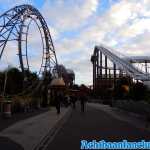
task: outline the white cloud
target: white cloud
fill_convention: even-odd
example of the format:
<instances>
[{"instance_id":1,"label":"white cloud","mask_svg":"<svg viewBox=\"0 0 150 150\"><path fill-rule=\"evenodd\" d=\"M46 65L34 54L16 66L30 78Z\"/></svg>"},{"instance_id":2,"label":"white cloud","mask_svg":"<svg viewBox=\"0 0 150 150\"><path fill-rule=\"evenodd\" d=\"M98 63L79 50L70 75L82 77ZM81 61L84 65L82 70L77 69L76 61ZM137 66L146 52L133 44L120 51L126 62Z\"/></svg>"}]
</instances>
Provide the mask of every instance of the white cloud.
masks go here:
<instances>
[{"instance_id":1,"label":"white cloud","mask_svg":"<svg viewBox=\"0 0 150 150\"><path fill-rule=\"evenodd\" d=\"M19 67L19 59L17 53L18 55L18 51L17 42L8 42L3 53L2 57L0 61L0 68L3 69L9 66L9 65Z\"/></svg>"},{"instance_id":2,"label":"white cloud","mask_svg":"<svg viewBox=\"0 0 150 150\"><path fill-rule=\"evenodd\" d=\"M130 3L126 3L126 1L121 1L121 2L116 4L112 7L111 8L109 12L108 13L108 17L111 17L109 18L112 23L120 26L121 25L125 23L126 23L126 21L130 18L132 14L131 7Z\"/></svg>"},{"instance_id":3,"label":"white cloud","mask_svg":"<svg viewBox=\"0 0 150 150\"><path fill-rule=\"evenodd\" d=\"M17 6L15 5L29 4L34 5L34 1L33 3L34 0L0 0L1 10L6 11L9 9L12 9L10 8Z\"/></svg>"},{"instance_id":4,"label":"white cloud","mask_svg":"<svg viewBox=\"0 0 150 150\"><path fill-rule=\"evenodd\" d=\"M87 19L96 11L98 4L99 0L88 0L84 1L80 0L73 1L73 0L67 2L69 3L67 6L66 1L62 0L63 1L57 1L53 4L48 0L46 0L44 5L43 8L43 14L47 19L47 21L50 17L50 21L49 22L55 23L55 25L58 29L63 30L70 30L79 27L84 24Z\"/></svg>"},{"instance_id":5,"label":"white cloud","mask_svg":"<svg viewBox=\"0 0 150 150\"><path fill-rule=\"evenodd\" d=\"M103 43L114 48L127 55L150 55L149 51L150 43L149 45L150 33L150 0L121 0L115 3L113 0L109 0L109 6L105 12L98 14L100 5L99 4L102 0L64 0L60 0L54 1L46 0L43 6L41 11L48 24L56 50L57 57L59 58L58 62L65 64L67 68L71 68L75 71L78 84L79 83L92 83L92 65L90 61L90 56L93 52L94 46L97 44ZM38 49L38 43L40 43L40 37L35 29L33 31L33 36L31 36L30 41L33 47ZM33 60L33 63L36 67L39 61L37 60ZM16 3L20 1L15 0ZM5 4L4 0L2 3ZM24 0L20 2L24 2Z\"/></svg>"},{"instance_id":6,"label":"white cloud","mask_svg":"<svg viewBox=\"0 0 150 150\"><path fill-rule=\"evenodd\" d=\"M150 37L150 33L146 32L148 33L144 33L131 40L130 43L126 44L126 43L120 46L120 47L122 50L123 52L124 50L124 54L129 55L136 55L140 56L138 55L143 55L147 56L150 55L150 43L149 41Z\"/></svg>"},{"instance_id":7,"label":"white cloud","mask_svg":"<svg viewBox=\"0 0 150 150\"><path fill-rule=\"evenodd\" d=\"M77 39L71 39L65 38L61 40L60 43L56 43L56 50L58 50L58 52L64 53L68 53L80 50L85 48L84 42L79 39L75 38Z\"/></svg>"},{"instance_id":8,"label":"white cloud","mask_svg":"<svg viewBox=\"0 0 150 150\"><path fill-rule=\"evenodd\" d=\"M85 57L80 57L80 59L69 61L71 60L64 61L64 64L68 67L74 70L75 71L76 79L76 83L83 83L88 85L91 84L92 72L92 66L91 62L87 59L83 58Z\"/></svg>"},{"instance_id":9,"label":"white cloud","mask_svg":"<svg viewBox=\"0 0 150 150\"><path fill-rule=\"evenodd\" d=\"M59 31L55 28L49 25L48 27L51 35L53 39L53 40L57 40L59 37Z\"/></svg>"},{"instance_id":10,"label":"white cloud","mask_svg":"<svg viewBox=\"0 0 150 150\"><path fill-rule=\"evenodd\" d=\"M149 29L150 25L150 19L146 19L142 18L144 19L137 19L133 21L131 25L127 26L125 29L121 30L120 34L122 34L122 36L129 38L136 37L136 36L141 34L145 32L150 32L150 27Z\"/></svg>"}]
</instances>

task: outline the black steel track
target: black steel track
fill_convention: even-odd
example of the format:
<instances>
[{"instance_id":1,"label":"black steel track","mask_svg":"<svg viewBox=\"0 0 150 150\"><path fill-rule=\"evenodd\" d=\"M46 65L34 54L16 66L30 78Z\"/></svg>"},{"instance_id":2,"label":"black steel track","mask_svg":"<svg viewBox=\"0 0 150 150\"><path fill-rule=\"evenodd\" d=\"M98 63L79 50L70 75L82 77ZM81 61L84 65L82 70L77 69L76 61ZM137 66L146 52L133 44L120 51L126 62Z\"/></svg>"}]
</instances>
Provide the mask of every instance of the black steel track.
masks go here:
<instances>
[{"instance_id":1,"label":"black steel track","mask_svg":"<svg viewBox=\"0 0 150 150\"><path fill-rule=\"evenodd\" d=\"M21 6L16 6L13 8L7 11L0 16L0 60L2 57L6 46L9 41L18 41L18 50L20 66L23 73L25 69L29 69L30 63L29 65L28 56L28 52L29 50L27 49L29 26L33 20L38 27L38 28L41 35L42 47L42 51L43 55L41 57L42 59L41 66L39 69L39 74L45 72L50 72L52 75L54 72L54 68L57 72L57 60L55 50L51 36L46 22L40 12L34 7L30 5L19 5ZM23 40L25 43L25 54L23 54ZM26 38L24 40L23 38L23 34L26 34ZM27 65L27 67L25 67L24 60L24 58ZM27 25L25 24L28 20L29 22Z\"/></svg>"}]
</instances>

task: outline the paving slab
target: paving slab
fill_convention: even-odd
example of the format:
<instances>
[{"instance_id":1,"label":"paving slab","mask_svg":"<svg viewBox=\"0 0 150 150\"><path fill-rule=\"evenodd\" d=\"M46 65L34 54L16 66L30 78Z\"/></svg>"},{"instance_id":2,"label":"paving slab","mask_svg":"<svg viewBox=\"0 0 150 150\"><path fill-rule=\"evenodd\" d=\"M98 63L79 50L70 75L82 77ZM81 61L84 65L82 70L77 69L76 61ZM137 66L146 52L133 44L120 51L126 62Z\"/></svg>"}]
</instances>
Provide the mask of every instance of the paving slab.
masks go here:
<instances>
[{"instance_id":1,"label":"paving slab","mask_svg":"<svg viewBox=\"0 0 150 150\"><path fill-rule=\"evenodd\" d=\"M56 112L55 108L51 107L50 111L47 112L39 115L19 122L5 129L0 133L0 137L4 137L8 138L16 143L17 143L23 147L24 149L25 150L31 150L35 148L45 136L48 132L53 129L55 125L59 123L66 114L70 113L71 108L61 108L61 113L58 115Z\"/></svg>"},{"instance_id":2,"label":"paving slab","mask_svg":"<svg viewBox=\"0 0 150 150\"><path fill-rule=\"evenodd\" d=\"M148 123L145 119L145 117L137 114L125 111L114 107L110 107L109 105L100 104L96 103L88 103L87 105L91 107L93 107L97 109L99 109L105 112L106 113L107 113L113 117L121 121L124 121L129 123L140 129L145 130L146 130L150 131L150 122L148 125Z\"/></svg>"}]
</instances>

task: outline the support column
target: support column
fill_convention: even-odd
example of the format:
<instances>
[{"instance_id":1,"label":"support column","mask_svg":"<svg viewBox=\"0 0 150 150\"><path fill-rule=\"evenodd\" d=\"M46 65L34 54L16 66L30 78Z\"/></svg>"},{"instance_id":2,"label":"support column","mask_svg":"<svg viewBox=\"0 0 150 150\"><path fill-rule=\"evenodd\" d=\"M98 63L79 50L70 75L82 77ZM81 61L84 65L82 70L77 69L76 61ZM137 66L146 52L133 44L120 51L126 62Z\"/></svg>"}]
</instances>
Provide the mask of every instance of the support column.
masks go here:
<instances>
[{"instance_id":1,"label":"support column","mask_svg":"<svg viewBox=\"0 0 150 150\"><path fill-rule=\"evenodd\" d=\"M93 83L94 87L94 92L96 89L96 64L95 59L94 57L93 67L94 71L93 69L93 77L94 85Z\"/></svg>"},{"instance_id":2,"label":"support column","mask_svg":"<svg viewBox=\"0 0 150 150\"><path fill-rule=\"evenodd\" d=\"M145 69L146 75L148 73L148 69L146 68L148 68L147 63L147 61L145 61Z\"/></svg>"},{"instance_id":3,"label":"support column","mask_svg":"<svg viewBox=\"0 0 150 150\"><path fill-rule=\"evenodd\" d=\"M93 90L95 93L96 83L96 60L95 51L91 58L91 61L93 65Z\"/></svg>"},{"instance_id":4,"label":"support column","mask_svg":"<svg viewBox=\"0 0 150 150\"><path fill-rule=\"evenodd\" d=\"M102 52L100 50L100 79L102 79Z\"/></svg>"},{"instance_id":5,"label":"support column","mask_svg":"<svg viewBox=\"0 0 150 150\"><path fill-rule=\"evenodd\" d=\"M99 77L99 50L97 50L97 69L98 79Z\"/></svg>"},{"instance_id":6,"label":"support column","mask_svg":"<svg viewBox=\"0 0 150 150\"><path fill-rule=\"evenodd\" d=\"M111 86L111 69L109 69L109 89Z\"/></svg>"},{"instance_id":7,"label":"support column","mask_svg":"<svg viewBox=\"0 0 150 150\"><path fill-rule=\"evenodd\" d=\"M105 77L107 80L107 68L108 70L107 65L107 56L105 56Z\"/></svg>"},{"instance_id":8,"label":"support column","mask_svg":"<svg viewBox=\"0 0 150 150\"><path fill-rule=\"evenodd\" d=\"M95 67L94 69L95 65L94 67L94 61L92 62L93 64L93 89L95 92Z\"/></svg>"},{"instance_id":9,"label":"support column","mask_svg":"<svg viewBox=\"0 0 150 150\"><path fill-rule=\"evenodd\" d=\"M111 80L111 69L109 69L109 80Z\"/></svg>"},{"instance_id":10,"label":"support column","mask_svg":"<svg viewBox=\"0 0 150 150\"><path fill-rule=\"evenodd\" d=\"M123 75L123 72L120 68L119 73L119 74L120 79Z\"/></svg>"},{"instance_id":11,"label":"support column","mask_svg":"<svg viewBox=\"0 0 150 150\"><path fill-rule=\"evenodd\" d=\"M116 83L116 64L114 64L114 87Z\"/></svg>"},{"instance_id":12,"label":"support column","mask_svg":"<svg viewBox=\"0 0 150 150\"><path fill-rule=\"evenodd\" d=\"M98 50L96 48L95 55L95 73L96 71L95 80L95 86L96 92L97 94L98 84Z\"/></svg>"}]
</instances>

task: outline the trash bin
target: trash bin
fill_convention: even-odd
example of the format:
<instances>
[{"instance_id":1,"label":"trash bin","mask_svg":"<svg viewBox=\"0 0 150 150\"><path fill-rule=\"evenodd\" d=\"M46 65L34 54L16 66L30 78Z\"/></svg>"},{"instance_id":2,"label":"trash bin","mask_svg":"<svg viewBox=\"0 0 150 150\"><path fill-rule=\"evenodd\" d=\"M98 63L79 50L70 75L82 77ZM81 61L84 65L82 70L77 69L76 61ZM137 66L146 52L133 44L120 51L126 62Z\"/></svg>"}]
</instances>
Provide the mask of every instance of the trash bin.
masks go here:
<instances>
[{"instance_id":1,"label":"trash bin","mask_svg":"<svg viewBox=\"0 0 150 150\"><path fill-rule=\"evenodd\" d=\"M11 106L12 102L10 101L3 101L3 114L4 118L10 118L11 116Z\"/></svg>"}]
</instances>

